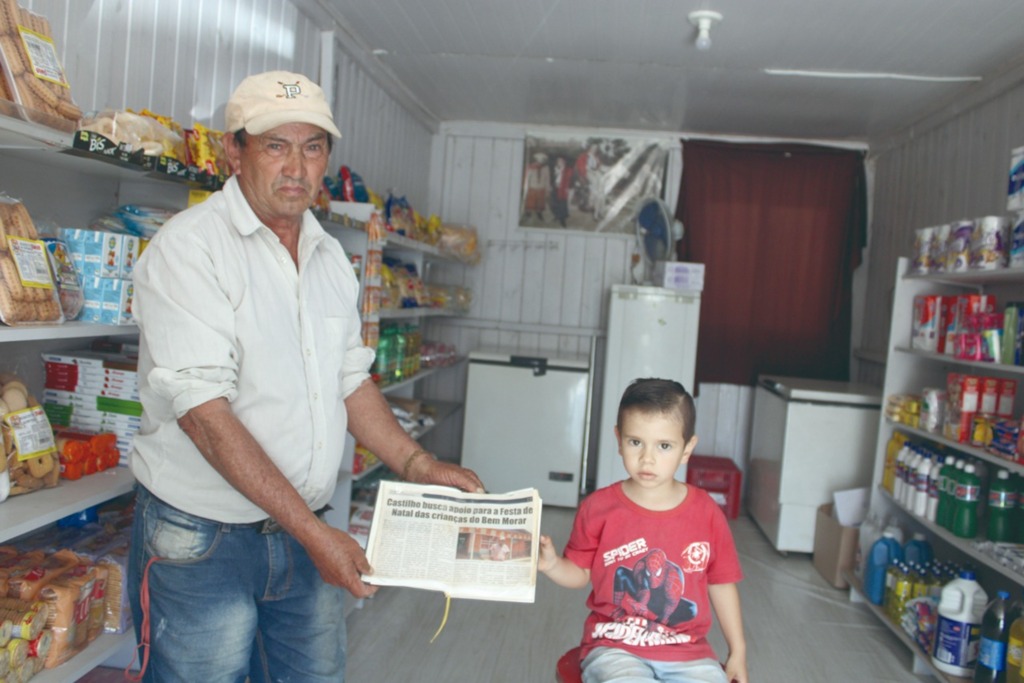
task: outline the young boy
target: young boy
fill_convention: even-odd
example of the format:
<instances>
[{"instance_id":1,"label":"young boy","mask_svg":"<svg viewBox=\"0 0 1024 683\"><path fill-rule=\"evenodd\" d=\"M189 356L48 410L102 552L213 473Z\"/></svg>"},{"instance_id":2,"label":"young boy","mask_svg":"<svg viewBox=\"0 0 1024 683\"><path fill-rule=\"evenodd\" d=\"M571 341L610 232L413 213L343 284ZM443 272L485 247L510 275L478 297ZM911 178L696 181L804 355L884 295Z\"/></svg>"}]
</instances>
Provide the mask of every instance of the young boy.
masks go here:
<instances>
[{"instance_id":1,"label":"young boy","mask_svg":"<svg viewBox=\"0 0 1024 683\"><path fill-rule=\"evenodd\" d=\"M610 680L727 683L748 683L745 642L737 583L743 576L725 515L705 491L675 480L677 469L690 458L696 445L694 401L681 384L665 379L638 379L627 388L620 402L615 431L628 479L592 493L581 504L563 557L559 557L549 536L541 536L539 569L558 585L577 589L593 584L587 604L591 611L585 624L581 655L584 683L599 683ZM706 638L711 625L709 597L730 651L724 671Z\"/></svg>"}]
</instances>

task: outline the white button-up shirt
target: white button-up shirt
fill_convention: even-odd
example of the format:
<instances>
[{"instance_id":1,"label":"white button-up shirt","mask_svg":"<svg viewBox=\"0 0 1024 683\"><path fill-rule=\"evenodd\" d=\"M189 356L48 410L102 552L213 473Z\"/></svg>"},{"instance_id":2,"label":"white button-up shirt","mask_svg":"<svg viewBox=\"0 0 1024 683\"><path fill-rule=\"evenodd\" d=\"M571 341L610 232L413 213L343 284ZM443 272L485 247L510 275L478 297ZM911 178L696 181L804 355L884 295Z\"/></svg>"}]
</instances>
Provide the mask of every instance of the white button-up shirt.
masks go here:
<instances>
[{"instance_id":1,"label":"white button-up shirt","mask_svg":"<svg viewBox=\"0 0 1024 683\"><path fill-rule=\"evenodd\" d=\"M343 451L348 416L343 402L367 377L374 353L362 344L358 302L358 282L340 243L327 234L308 210L303 218L298 249L298 269L274 233L261 223L245 199L233 177L219 193L167 221L143 253L135 270L135 313L140 329L139 383L144 415L129 464L138 481L163 501L193 514L224 522L252 522L268 515L237 491L213 469L176 422L193 407L223 396L272 460L314 510L326 504L334 492Z\"/></svg>"}]
</instances>

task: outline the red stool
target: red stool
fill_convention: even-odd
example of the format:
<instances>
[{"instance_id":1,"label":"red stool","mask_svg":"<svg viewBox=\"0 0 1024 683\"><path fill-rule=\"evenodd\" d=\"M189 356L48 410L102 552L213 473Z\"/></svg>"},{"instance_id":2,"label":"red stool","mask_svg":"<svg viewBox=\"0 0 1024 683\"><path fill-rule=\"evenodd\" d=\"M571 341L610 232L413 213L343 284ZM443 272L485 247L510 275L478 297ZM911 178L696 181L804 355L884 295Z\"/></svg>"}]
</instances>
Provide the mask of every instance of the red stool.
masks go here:
<instances>
[{"instance_id":1,"label":"red stool","mask_svg":"<svg viewBox=\"0 0 1024 683\"><path fill-rule=\"evenodd\" d=\"M556 683L582 683L580 661L580 647L577 646L564 654L558 661L556 667Z\"/></svg>"}]
</instances>

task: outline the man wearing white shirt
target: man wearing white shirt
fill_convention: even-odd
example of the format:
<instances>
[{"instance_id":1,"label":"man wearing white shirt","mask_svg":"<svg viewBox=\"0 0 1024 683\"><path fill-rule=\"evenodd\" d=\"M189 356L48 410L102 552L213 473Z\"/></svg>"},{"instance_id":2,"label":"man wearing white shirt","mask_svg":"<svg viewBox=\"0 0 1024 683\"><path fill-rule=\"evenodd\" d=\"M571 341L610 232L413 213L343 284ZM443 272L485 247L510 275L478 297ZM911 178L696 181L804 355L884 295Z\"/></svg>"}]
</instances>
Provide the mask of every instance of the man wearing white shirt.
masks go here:
<instances>
[{"instance_id":1,"label":"man wearing white shirt","mask_svg":"<svg viewBox=\"0 0 1024 683\"><path fill-rule=\"evenodd\" d=\"M130 461L138 486L128 583L147 680L176 681L344 681L345 661L343 588L358 598L376 591L359 577L371 570L360 547L348 534L327 525L319 516L334 492L347 430L406 480L483 490L474 472L434 459L401 429L368 373L374 352L362 344L357 280L340 243L327 235L308 209L320 188L337 128L320 88L300 74L277 71L250 76L241 83L227 104L224 146L233 174L221 191L166 223L143 254L135 271L136 315L140 329L140 392L145 415Z\"/></svg>"}]
</instances>

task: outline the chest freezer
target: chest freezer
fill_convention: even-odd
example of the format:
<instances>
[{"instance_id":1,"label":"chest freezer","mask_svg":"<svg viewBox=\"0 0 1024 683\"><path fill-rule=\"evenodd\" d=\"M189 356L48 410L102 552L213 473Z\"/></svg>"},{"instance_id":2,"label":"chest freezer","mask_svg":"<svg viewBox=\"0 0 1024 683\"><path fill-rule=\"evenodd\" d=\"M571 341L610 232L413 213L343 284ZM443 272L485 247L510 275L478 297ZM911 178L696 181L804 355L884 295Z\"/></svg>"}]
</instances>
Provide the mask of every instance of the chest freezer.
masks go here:
<instances>
[{"instance_id":1,"label":"chest freezer","mask_svg":"<svg viewBox=\"0 0 1024 683\"><path fill-rule=\"evenodd\" d=\"M881 404L881 389L862 384L775 376L760 376L755 392L748 480L748 512L778 551L812 552L817 506L831 501L834 491L870 486Z\"/></svg>"},{"instance_id":2,"label":"chest freezer","mask_svg":"<svg viewBox=\"0 0 1024 683\"><path fill-rule=\"evenodd\" d=\"M547 357L521 354L513 350L480 350L469 353L469 361L463 434L462 465L475 471L489 491L501 492L529 487L537 488L544 504L571 507L578 505L589 420L590 360L587 356Z\"/></svg>"}]
</instances>

